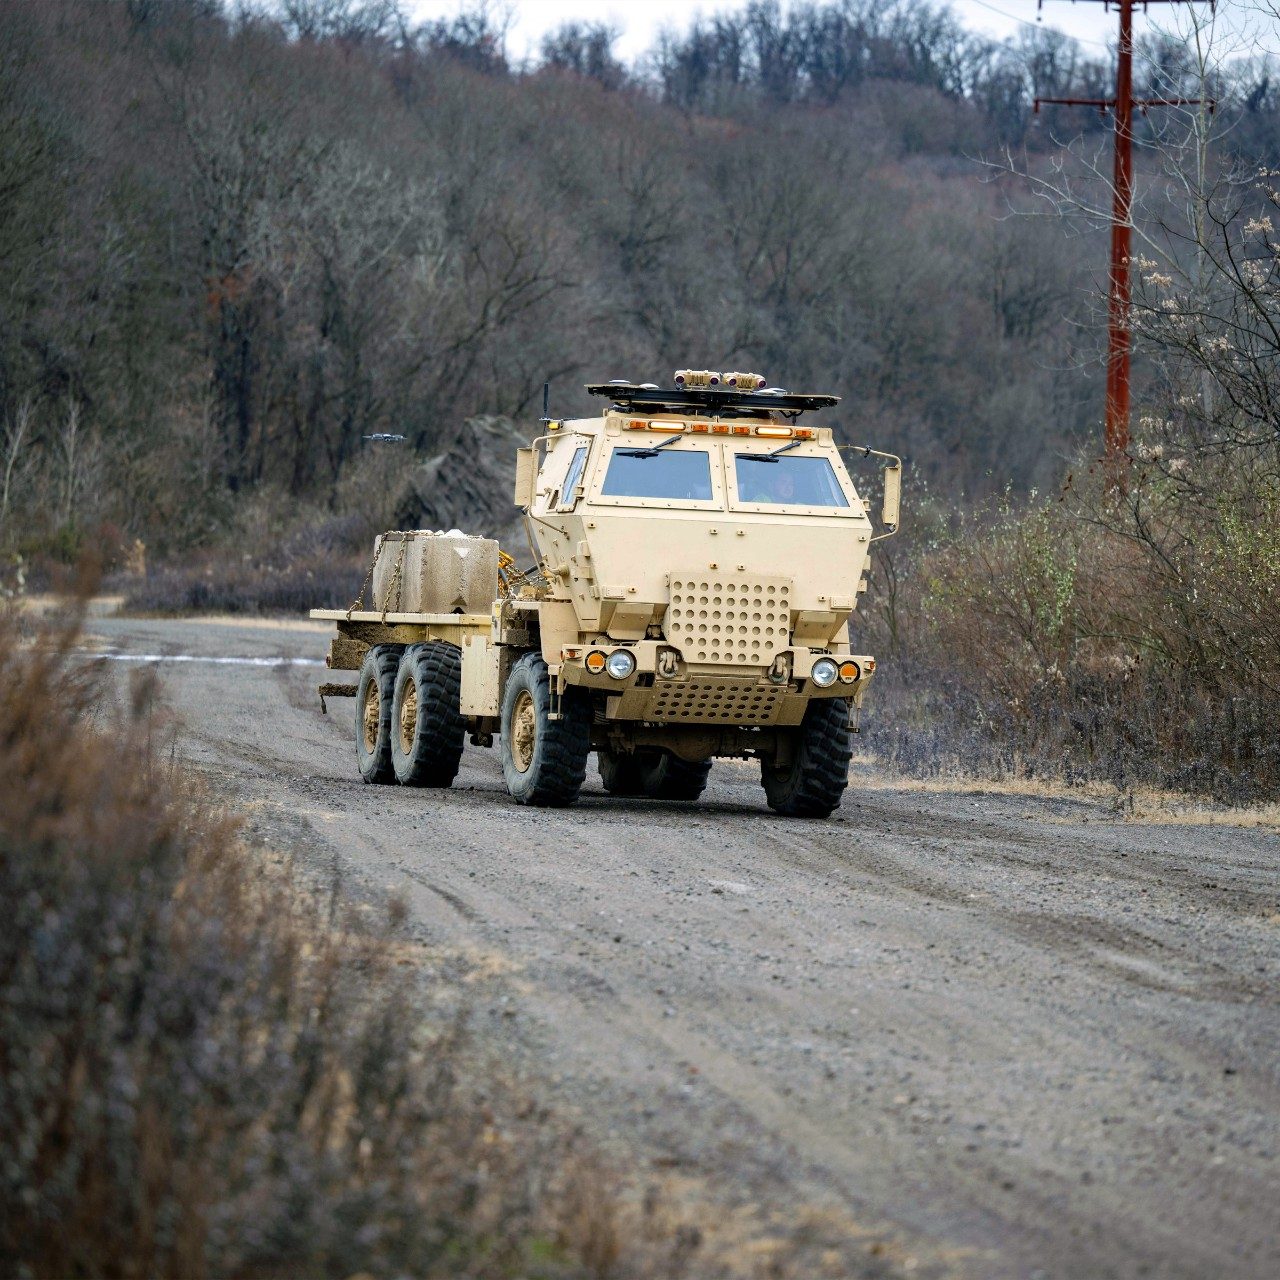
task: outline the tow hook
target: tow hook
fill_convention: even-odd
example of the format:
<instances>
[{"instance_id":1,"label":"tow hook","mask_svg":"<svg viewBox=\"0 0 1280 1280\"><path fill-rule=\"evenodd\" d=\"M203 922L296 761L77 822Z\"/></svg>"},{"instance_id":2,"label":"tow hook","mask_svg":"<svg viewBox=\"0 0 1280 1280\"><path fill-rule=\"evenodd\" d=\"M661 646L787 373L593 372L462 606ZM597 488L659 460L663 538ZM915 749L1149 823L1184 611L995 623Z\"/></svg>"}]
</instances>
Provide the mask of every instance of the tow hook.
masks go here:
<instances>
[{"instance_id":1,"label":"tow hook","mask_svg":"<svg viewBox=\"0 0 1280 1280\"><path fill-rule=\"evenodd\" d=\"M792 659L790 653L783 652L777 655L769 669L768 676L771 683L778 685L786 685L791 681Z\"/></svg>"}]
</instances>

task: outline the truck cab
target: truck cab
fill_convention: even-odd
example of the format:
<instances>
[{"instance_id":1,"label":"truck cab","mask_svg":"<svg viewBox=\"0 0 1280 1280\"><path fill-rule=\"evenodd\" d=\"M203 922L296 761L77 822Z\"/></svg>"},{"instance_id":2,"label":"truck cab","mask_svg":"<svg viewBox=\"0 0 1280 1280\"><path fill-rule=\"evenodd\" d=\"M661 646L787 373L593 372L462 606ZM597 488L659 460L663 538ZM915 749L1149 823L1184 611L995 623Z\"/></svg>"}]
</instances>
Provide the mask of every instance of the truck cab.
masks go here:
<instances>
[{"instance_id":1,"label":"truck cab","mask_svg":"<svg viewBox=\"0 0 1280 1280\"><path fill-rule=\"evenodd\" d=\"M862 591L874 532L867 504L857 491L829 427L798 425L800 413L835 403L834 397L712 387L669 390L611 382L588 388L610 402L599 417L546 423L547 431L520 460L516 499L528 518L547 586L539 628L542 655L558 688L582 690L598 705L597 734L605 763L661 748L689 765L731 754L780 761L815 699L857 705L876 667L873 656L851 651L849 622Z\"/></svg>"}]
</instances>

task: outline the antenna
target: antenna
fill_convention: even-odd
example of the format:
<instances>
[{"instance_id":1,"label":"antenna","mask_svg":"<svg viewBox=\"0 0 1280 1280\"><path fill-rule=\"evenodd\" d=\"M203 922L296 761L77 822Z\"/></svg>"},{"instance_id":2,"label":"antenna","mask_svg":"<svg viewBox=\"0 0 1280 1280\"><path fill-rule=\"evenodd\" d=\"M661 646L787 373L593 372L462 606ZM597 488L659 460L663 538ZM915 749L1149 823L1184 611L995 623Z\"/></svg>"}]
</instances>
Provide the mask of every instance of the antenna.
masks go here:
<instances>
[{"instance_id":1,"label":"antenna","mask_svg":"<svg viewBox=\"0 0 1280 1280\"><path fill-rule=\"evenodd\" d=\"M549 396L550 382L546 381L543 388L543 407L542 416L540 420L543 424L548 424L551 420L549 413Z\"/></svg>"}]
</instances>

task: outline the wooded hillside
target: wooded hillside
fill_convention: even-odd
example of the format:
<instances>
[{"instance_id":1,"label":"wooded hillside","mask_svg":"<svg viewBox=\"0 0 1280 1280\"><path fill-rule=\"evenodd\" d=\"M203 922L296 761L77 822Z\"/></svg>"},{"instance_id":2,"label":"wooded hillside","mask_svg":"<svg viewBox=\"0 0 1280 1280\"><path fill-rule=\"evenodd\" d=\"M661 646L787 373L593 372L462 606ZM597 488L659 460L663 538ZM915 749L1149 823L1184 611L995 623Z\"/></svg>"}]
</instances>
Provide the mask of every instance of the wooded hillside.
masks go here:
<instances>
[{"instance_id":1,"label":"wooded hillside","mask_svg":"<svg viewBox=\"0 0 1280 1280\"><path fill-rule=\"evenodd\" d=\"M666 36L638 68L617 64L607 30L576 24L550 36L534 66L510 65L495 21L483 7L414 29L393 0L298 0L230 6L214 0L20 0L0 6L0 548L69 557L87 540L142 540L163 555L242 539L247 505L325 519L382 490L369 432L404 432L415 457L439 453L474 414L535 417L548 378L558 413L587 409L581 382L617 376L661 380L676 366L758 368L778 385L839 393L841 430L901 451L936 487L975 494L1055 482L1064 457L1101 416L1095 295L1106 242L1086 227L1009 215L1034 204L1024 182L990 179L980 160L1024 148L1032 171L1054 161L1058 137L1106 127L1087 113L1059 113L1033 128L1032 96L1099 91L1110 68L1050 31L995 46L928 3L755 3ZM1279 97L1263 63L1247 63L1222 95L1255 155L1277 153ZM1177 48L1154 49L1165 89L1183 73Z\"/></svg>"}]
</instances>

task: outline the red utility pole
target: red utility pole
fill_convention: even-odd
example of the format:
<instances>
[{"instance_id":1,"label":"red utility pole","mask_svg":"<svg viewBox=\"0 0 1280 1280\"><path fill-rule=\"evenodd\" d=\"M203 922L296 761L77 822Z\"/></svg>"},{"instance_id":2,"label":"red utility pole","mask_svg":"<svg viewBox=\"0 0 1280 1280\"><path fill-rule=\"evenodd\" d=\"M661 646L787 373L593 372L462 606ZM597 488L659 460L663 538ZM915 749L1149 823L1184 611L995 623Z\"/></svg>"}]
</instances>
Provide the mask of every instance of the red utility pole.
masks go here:
<instances>
[{"instance_id":1,"label":"red utility pole","mask_svg":"<svg viewBox=\"0 0 1280 1280\"><path fill-rule=\"evenodd\" d=\"M1139 2L1145 11L1149 3L1177 3L1183 0L1101 0L1107 10L1114 4L1119 11L1119 35L1116 90L1114 99L1036 98L1033 110L1038 113L1042 104L1094 107L1114 115L1114 156L1113 203L1109 273L1107 386L1105 428L1105 458L1119 483L1126 465L1130 436L1130 335L1132 196L1133 192L1132 123L1134 106L1144 111L1153 106L1200 105L1201 99L1159 98L1134 100L1132 94L1133 10Z\"/></svg>"}]
</instances>

